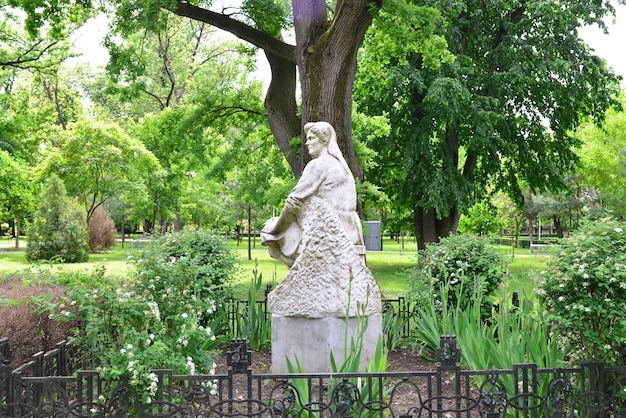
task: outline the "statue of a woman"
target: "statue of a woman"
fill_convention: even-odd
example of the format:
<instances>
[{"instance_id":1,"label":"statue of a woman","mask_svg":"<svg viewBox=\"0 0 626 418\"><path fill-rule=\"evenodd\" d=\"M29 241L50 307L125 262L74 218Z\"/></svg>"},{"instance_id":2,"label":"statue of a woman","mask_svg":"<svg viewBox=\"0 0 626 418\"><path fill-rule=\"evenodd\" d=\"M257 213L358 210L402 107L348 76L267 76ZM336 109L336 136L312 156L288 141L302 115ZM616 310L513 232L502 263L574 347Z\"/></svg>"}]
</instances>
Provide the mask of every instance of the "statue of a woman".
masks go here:
<instances>
[{"instance_id":1,"label":"statue of a woman","mask_svg":"<svg viewBox=\"0 0 626 418\"><path fill-rule=\"evenodd\" d=\"M283 209L279 217L270 219L263 228L261 238L263 245L269 246L271 256L282 261L291 268L299 253L299 248L302 235L302 211L305 204L313 197L317 197L324 201L337 216L350 241L356 246L363 246L363 238L360 220L356 211L356 191L354 178L338 146L334 128L328 122L311 122L304 126L307 147L312 159L305 168L299 181L287 198Z\"/></svg>"},{"instance_id":2,"label":"statue of a woman","mask_svg":"<svg viewBox=\"0 0 626 418\"><path fill-rule=\"evenodd\" d=\"M364 252L363 240L360 220L356 211L356 192L354 179L338 147L335 132L331 125L324 121L305 124L306 144L312 159L305 168L300 179L288 197L279 217L270 219L263 228L261 238L263 245L269 246L271 256L280 260L290 267L288 274L268 296L268 305L272 314L290 317L318 318L354 316L381 312L380 291L376 282L361 256Z\"/></svg>"}]
</instances>

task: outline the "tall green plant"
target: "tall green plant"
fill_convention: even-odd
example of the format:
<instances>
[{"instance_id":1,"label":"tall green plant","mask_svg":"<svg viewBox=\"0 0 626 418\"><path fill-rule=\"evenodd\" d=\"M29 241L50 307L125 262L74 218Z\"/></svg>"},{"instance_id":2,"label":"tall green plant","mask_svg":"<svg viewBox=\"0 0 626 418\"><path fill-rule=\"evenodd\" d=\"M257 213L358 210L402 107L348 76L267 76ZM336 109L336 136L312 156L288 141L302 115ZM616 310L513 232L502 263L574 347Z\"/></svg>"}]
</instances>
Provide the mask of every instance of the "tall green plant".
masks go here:
<instances>
[{"instance_id":1,"label":"tall green plant","mask_svg":"<svg viewBox=\"0 0 626 418\"><path fill-rule=\"evenodd\" d=\"M432 353L439 345L440 335L456 335L461 352L461 359L464 366L472 370L511 369L515 364L532 363L536 364L541 368L563 367L565 354L559 347L546 318L533 295L521 301L520 307L513 306L508 294L501 294L498 309L493 311L490 321L483 321L480 300L486 296L476 289L474 296L478 302L473 304L462 304L458 298L455 305L446 302L445 297L440 310L431 305L421 307L415 321L416 333ZM509 395L515 392L513 376L502 376L501 379ZM548 376L543 376L540 384L542 392L538 394L543 397L547 392ZM474 377L479 385L485 378L479 375ZM446 289L439 289L445 295Z\"/></svg>"},{"instance_id":2,"label":"tall green plant","mask_svg":"<svg viewBox=\"0 0 626 418\"><path fill-rule=\"evenodd\" d=\"M68 197L62 181L55 175L51 175L44 184L39 199L39 204L33 218L33 222L28 229L28 244L26 256L29 263L41 260L54 260L69 263L87 261L89 249L85 213L78 206L73 204Z\"/></svg>"},{"instance_id":3,"label":"tall green plant","mask_svg":"<svg viewBox=\"0 0 626 418\"><path fill-rule=\"evenodd\" d=\"M434 291L443 288L447 290L445 294L451 306L455 306L460 299L462 305L469 303L480 303L483 317L488 318L491 312L492 306L490 296L494 294L504 275L502 258L480 238L476 237L460 235L454 235L449 237L441 239L439 243L430 245L420 253L417 264L409 280L409 294L411 299L421 304L427 303L432 297L436 305L443 303L443 293ZM486 297L476 301L472 298L477 288Z\"/></svg>"},{"instance_id":4,"label":"tall green plant","mask_svg":"<svg viewBox=\"0 0 626 418\"><path fill-rule=\"evenodd\" d=\"M202 307L199 313L204 321L208 322L216 316L216 308L224 307L231 296L231 286L238 263L235 252L229 249L223 238L211 232L200 229L186 229L176 233L169 233L153 238L146 247L129 260L135 267L136 286L139 292L148 295L154 295L154 299L159 303L161 310L173 314L179 314L184 311L186 304Z\"/></svg>"},{"instance_id":5,"label":"tall green plant","mask_svg":"<svg viewBox=\"0 0 626 418\"><path fill-rule=\"evenodd\" d=\"M237 313L237 320L235 324L240 336L247 339L249 347L254 350L258 350L268 348L271 343L271 318L257 302L257 296L263 287L262 274L255 268L253 271L253 277L248 291L247 304L244 311ZM231 330L231 335L236 335L235 330Z\"/></svg>"}]
</instances>

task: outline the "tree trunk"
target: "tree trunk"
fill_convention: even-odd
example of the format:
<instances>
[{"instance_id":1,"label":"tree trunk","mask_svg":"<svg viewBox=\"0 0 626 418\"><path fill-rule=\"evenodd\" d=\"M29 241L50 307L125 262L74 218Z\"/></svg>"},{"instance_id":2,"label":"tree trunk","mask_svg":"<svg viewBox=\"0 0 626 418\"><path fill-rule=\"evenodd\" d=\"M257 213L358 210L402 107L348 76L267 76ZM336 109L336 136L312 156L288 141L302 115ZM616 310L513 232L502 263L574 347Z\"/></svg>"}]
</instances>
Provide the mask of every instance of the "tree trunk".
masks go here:
<instances>
[{"instance_id":1,"label":"tree trunk","mask_svg":"<svg viewBox=\"0 0 626 418\"><path fill-rule=\"evenodd\" d=\"M533 245L533 225L533 221L532 217L529 217L528 220L528 228L529 244L532 245Z\"/></svg>"},{"instance_id":2,"label":"tree trunk","mask_svg":"<svg viewBox=\"0 0 626 418\"><path fill-rule=\"evenodd\" d=\"M357 53L367 29L373 20L368 8L368 2L361 0L344 0L337 8L332 25L326 18L326 2L322 0L308 1L292 0L293 13L296 32L296 48L295 52L302 89L302 124L314 121L327 121L335 128L338 144L356 179L363 179L363 169L355 154L352 139L352 93L357 65ZM310 158L303 140L301 150L302 160L306 163Z\"/></svg>"},{"instance_id":3,"label":"tree trunk","mask_svg":"<svg viewBox=\"0 0 626 418\"><path fill-rule=\"evenodd\" d=\"M21 216L20 211L17 211L15 221L15 248L19 250L20 242Z\"/></svg>"},{"instance_id":4,"label":"tree trunk","mask_svg":"<svg viewBox=\"0 0 626 418\"><path fill-rule=\"evenodd\" d=\"M229 17L179 0L171 11L181 16L204 22L229 32L241 39L263 49L270 64L272 78L265 100L265 105L271 130L280 148L296 177L300 176L303 168L310 158L303 140L299 155L293 152L289 142L295 137L301 136L303 124L319 120L329 122L336 130L338 144L355 177L362 180L363 171L354 151L352 140L352 93L357 64L357 51L372 20L369 8L382 6L382 1L360 0L337 0L332 20L328 19L328 7L325 0L292 0L292 6L296 39L296 48L252 27ZM301 116L298 115L295 69L299 70L302 98Z\"/></svg>"},{"instance_id":5,"label":"tree trunk","mask_svg":"<svg viewBox=\"0 0 626 418\"><path fill-rule=\"evenodd\" d=\"M454 208L450 209L450 215L437 220L435 209L426 209L416 206L414 209L414 223L415 235L418 247L418 250L424 250L427 243L439 242L439 238L448 236L456 233L460 218L460 214Z\"/></svg>"},{"instance_id":6,"label":"tree trunk","mask_svg":"<svg viewBox=\"0 0 626 418\"><path fill-rule=\"evenodd\" d=\"M563 231L560 218L556 216L555 215L553 219L556 232L558 238L563 238Z\"/></svg>"}]
</instances>

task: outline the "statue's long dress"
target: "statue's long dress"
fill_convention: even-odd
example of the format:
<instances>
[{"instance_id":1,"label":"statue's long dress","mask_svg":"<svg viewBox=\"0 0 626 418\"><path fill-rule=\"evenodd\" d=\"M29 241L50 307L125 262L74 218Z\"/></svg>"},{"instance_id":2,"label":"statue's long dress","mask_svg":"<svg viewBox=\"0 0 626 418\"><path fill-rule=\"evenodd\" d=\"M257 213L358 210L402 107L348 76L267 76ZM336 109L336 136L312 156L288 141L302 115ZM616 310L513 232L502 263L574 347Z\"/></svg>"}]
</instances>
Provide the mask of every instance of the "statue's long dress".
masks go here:
<instances>
[{"instance_id":1,"label":"statue's long dress","mask_svg":"<svg viewBox=\"0 0 626 418\"><path fill-rule=\"evenodd\" d=\"M302 237L299 248L299 254L285 278L268 297L269 310L275 315L313 318L338 317L365 315L381 312L380 291L375 280L349 238L336 213L324 199L317 197L312 197L303 204L299 221L302 232Z\"/></svg>"}]
</instances>

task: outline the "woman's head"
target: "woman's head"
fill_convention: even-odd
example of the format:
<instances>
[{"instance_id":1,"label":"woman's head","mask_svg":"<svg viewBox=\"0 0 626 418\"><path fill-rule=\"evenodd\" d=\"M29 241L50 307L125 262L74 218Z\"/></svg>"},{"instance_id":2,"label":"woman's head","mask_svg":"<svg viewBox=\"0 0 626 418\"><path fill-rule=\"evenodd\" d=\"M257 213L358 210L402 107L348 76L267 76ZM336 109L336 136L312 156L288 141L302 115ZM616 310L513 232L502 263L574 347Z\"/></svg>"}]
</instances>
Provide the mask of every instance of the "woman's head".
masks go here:
<instances>
[{"instance_id":1,"label":"woman's head","mask_svg":"<svg viewBox=\"0 0 626 418\"><path fill-rule=\"evenodd\" d=\"M327 148L331 140L335 138L335 133L333 127L326 122L313 122L305 124L304 129L306 140L306 145L310 155L314 158L316 158L323 154Z\"/></svg>"},{"instance_id":2,"label":"woman's head","mask_svg":"<svg viewBox=\"0 0 626 418\"><path fill-rule=\"evenodd\" d=\"M335 136L335 132L333 127L327 122L319 121L321 122L310 122L305 124L304 127L305 137L307 137L310 133L315 135L327 146L331 138Z\"/></svg>"},{"instance_id":3,"label":"woman's head","mask_svg":"<svg viewBox=\"0 0 626 418\"><path fill-rule=\"evenodd\" d=\"M306 139L306 144L310 154L313 158L317 158L321 153L326 152L338 160L346 173L352 178L352 174L337 143L336 133L332 125L327 122L321 121L316 122L309 122L304 125L304 131ZM315 143L318 141L321 145L319 152Z\"/></svg>"}]
</instances>

